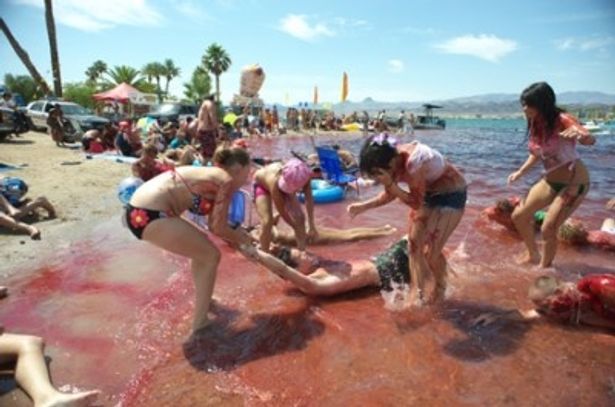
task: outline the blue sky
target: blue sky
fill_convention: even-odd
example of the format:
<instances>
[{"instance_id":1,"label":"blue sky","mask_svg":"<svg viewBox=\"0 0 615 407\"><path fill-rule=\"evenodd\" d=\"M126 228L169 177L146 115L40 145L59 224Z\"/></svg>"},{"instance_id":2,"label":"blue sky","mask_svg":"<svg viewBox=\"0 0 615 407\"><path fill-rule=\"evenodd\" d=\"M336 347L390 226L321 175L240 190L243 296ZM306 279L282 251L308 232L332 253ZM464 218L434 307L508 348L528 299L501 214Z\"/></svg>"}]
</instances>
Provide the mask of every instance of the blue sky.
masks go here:
<instances>
[{"instance_id":1,"label":"blue sky","mask_svg":"<svg viewBox=\"0 0 615 407\"><path fill-rule=\"evenodd\" d=\"M615 1L611 0L470 0L354 1L162 0L54 0L54 6L63 82L84 81L84 71L97 59L103 59L109 66L124 64L140 69L145 63L172 58L183 74L171 82L171 93L182 97L183 88L207 47L216 41L226 49L233 61L230 70L221 77L222 99L228 102L238 92L241 67L259 62L267 76L260 95L268 103L294 103L312 100L313 86L318 85L320 101L339 102L342 72L349 74L349 100L358 101L368 97L384 101L413 101L442 99L488 93L518 93L533 81L546 80L559 92L582 90L599 91L615 94ZM52 83L42 0L0 0L0 13L44 76ZM0 79L7 73L28 74L5 39L0 35Z\"/></svg>"}]
</instances>

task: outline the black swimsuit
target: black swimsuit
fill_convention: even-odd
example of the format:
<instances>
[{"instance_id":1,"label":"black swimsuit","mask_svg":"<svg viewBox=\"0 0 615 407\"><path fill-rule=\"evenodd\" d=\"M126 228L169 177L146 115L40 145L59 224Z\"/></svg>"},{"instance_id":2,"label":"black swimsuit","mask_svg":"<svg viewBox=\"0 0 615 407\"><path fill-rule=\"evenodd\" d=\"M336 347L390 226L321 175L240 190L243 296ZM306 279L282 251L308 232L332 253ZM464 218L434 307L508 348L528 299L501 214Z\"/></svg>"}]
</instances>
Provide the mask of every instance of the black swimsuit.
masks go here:
<instances>
[{"instance_id":1,"label":"black swimsuit","mask_svg":"<svg viewBox=\"0 0 615 407\"><path fill-rule=\"evenodd\" d=\"M399 285L410 285L408 247L408 240L404 237L385 251L374 258L373 261L376 266L380 279L381 285L381 289L385 291L393 291L392 283Z\"/></svg>"}]
</instances>

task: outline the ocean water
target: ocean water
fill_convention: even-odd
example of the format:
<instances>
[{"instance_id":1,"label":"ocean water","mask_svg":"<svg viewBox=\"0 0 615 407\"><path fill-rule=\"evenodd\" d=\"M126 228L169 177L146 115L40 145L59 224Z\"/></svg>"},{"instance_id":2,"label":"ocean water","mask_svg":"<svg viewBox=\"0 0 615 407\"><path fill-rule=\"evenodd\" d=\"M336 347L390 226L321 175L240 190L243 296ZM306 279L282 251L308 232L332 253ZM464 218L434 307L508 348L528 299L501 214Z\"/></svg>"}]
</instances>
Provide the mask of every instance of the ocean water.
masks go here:
<instances>
[{"instance_id":1,"label":"ocean water","mask_svg":"<svg viewBox=\"0 0 615 407\"><path fill-rule=\"evenodd\" d=\"M518 238L480 217L481 210L503 197L524 193L540 176L539 168L513 187L506 186L506 177L526 159L524 122L473 121L449 124L449 129L401 137L403 142L418 139L438 149L462 170L469 182L469 203L463 219L444 250L453 269L446 301L434 307L388 310L376 287L327 299L306 297L287 282L247 260L213 237L223 254L215 289L214 322L205 338L187 342L192 317L193 289L187 261L130 237L117 218L98 226L89 237L58 251L53 259L43 259L33 275L14 278L8 282L13 294L1 304L0 319L8 330L45 336L55 383L103 390L103 405L144 406L317 406L369 405L574 405L609 406L615 401L615 337L605 331L543 323L531 324L499 322L485 328L473 327L472 320L483 312L530 306L526 298L527 286L542 271L517 265L512 259L524 250ZM350 193L344 202L316 206L316 223L341 228L390 224L398 228L396 235L376 240L311 248L322 257L341 260L365 259L379 253L407 231L407 209L397 202L350 219L344 208L359 197ZM615 137L604 137L593 147L579 148L593 178L590 194L575 215L596 229L607 212L603 204L615 194L613 177ZM595 249L561 246L552 272L570 281L588 273L615 272L615 254ZM288 157L291 149L310 154L312 147L306 136L250 142L254 156ZM336 143L357 152L363 141L359 134L319 134L317 143ZM380 191L377 187L362 189L360 199L370 198Z\"/></svg>"}]
</instances>

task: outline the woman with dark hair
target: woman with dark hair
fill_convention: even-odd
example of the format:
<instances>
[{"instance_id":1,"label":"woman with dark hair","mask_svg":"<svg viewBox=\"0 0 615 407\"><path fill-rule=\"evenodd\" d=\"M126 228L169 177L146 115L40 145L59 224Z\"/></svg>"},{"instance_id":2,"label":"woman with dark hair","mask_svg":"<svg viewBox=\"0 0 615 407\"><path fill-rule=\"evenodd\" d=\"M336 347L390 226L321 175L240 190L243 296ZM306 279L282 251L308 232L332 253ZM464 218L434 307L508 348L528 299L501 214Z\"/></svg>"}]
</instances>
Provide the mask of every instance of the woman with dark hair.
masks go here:
<instances>
[{"instance_id":1,"label":"woman with dark hair","mask_svg":"<svg viewBox=\"0 0 615 407\"><path fill-rule=\"evenodd\" d=\"M227 216L233 193L246 182L249 176L251 160L247 152L242 148L218 149L214 156L215 166L205 167L183 166L156 176L139 187L130 200L125 212L125 219L128 227L135 237L149 242L165 250L190 258L196 296L193 329L195 333L209 324L207 314L213 291L217 268L220 261L220 251L203 231L181 216L186 210L198 215L208 215L209 229L215 235L233 244L248 255L254 250L251 245L253 239L241 229L235 230L227 224Z\"/></svg>"},{"instance_id":2,"label":"woman with dark hair","mask_svg":"<svg viewBox=\"0 0 615 407\"><path fill-rule=\"evenodd\" d=\"M527 196L515 210L512 219L527 248L527 254L520 262L538 264L542 267L550 267L556 254L557 242L556 234L559 228L581 203L589 188L589 174L576 150L576 143L591 145L595 143L594 137L571 116L556 106L556 97L552 88L546 82L539 82L531 85L522 92L520 101L527 119L527 127L529 156L523 165L516 171L509 175L508 182L512 183L524 175L538 162L542 160L545 170L542 177L530 190ZM541 228L544 241L542 255L539 253L534 234L534 212L549 205L547 213Z\"/></svg>"},{"instance_id":3,"label":"woman with dark hair","mask_svg":"<svg viewBox=\"0 0 615 407\"><path fill-rule=\"evenodd\" d=\"M360 153L360 169L362 173L380 182L386 188L381 194L367 201L352 204L347 207L349 214L353 217L366 210L388 204L396 198L410 207L409 219L410 223L409 232L410 274L414 283L411 289L411 301L419 305L425 301L423 294L425 283L424 278L431 273L436 283L430 300L435 301L442 299L445 293L447 281L447 262L443 252L444 245L459 223L463 214L467 196L465 179L460 172L437 151L417 141L397 147L396 140L384 133L367 139ZM398 183L407 183L408 190L401 188Z\"/></svg>"}]
</instances>

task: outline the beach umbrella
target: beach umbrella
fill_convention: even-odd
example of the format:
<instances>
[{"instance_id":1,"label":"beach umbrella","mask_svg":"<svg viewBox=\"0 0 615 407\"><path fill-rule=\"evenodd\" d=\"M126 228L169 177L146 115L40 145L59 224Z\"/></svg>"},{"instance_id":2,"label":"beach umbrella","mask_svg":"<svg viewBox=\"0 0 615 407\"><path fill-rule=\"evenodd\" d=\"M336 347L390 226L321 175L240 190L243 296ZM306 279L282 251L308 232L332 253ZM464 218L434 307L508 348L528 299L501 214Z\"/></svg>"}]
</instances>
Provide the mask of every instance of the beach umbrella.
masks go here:
<instances>
[{"instance_id":1,"label":"beach umbrella","mask_svg":"<svg viewBox=\"0 0 615 407\"><path fill-rule=\"evenodd\" d=\"M348 94L349 91L348 86L348 76L346 72L344 72L343 75L341 93L341 102L342 102L346 101Z\"/></svg>"},{"instance_id":2,"label":"beach umbrella","mask_svg":"<svg viewBox=\"0 0 615 407\"><path fill-rule=\"evenodd\" d=\"M313 103L315 105L319 104L318 103L318 87L316 86L314 86Z\"/></svg>"},{"instance_id":3,"label":"beach umbrella","mask_svg":"<svg viewBox=\"0 0 615 407\"><path fill-rule=\"evenodd\" d=\"M236 121L238 118L238 117L235 113L231 112L230 112L226 114L223 119L223 123L227 123L232 126L233 126Z\"/></svg>"}]
</instances>

